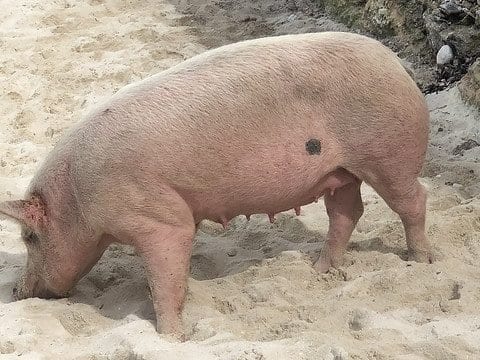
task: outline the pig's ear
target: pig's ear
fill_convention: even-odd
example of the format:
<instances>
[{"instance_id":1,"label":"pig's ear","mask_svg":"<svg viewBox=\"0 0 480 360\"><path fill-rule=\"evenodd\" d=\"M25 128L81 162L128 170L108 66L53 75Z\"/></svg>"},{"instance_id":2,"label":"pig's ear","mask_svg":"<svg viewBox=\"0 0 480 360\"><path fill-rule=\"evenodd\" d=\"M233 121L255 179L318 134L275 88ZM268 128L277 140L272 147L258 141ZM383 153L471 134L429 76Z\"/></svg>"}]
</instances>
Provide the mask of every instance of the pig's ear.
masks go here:
<instances>
[{"instance_id":1,"label":"pig's ear","mask_svg":"<svg viewBox=\"0 0 480 360\"><path fill-rule=\"evenodd\" d=\"M0 215L2 214L6 215L23 224L33 229L38 229L44 222L46 217L45 214L45 210L41 202L36 199L30 200L24 200L6 201L0 203Z\"/></svg>"}]
</instances>

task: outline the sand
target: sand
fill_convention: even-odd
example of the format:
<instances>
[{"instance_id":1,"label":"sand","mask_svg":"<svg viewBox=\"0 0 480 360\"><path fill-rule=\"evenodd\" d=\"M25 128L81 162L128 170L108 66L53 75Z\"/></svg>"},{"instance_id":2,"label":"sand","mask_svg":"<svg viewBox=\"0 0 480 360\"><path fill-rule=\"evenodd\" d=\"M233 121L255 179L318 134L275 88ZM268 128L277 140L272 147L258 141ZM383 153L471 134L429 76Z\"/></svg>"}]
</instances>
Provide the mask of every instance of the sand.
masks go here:
<instances>
[{"instance_id":1,"label":"sand","mask_svg":"<svg viewBox=\"0 0 480 360\"><path fill-rule=\"evenodd\" d=\"M0 359L228 359L242 360L325 359L480 359L480 146L455 155L457 146L470 139L480 142L480 114L460 101L457 88L438 93L427 96L432 118L431 143L422 181L429 190L427 233L434 246L437 261L431 265L408 262L402 226L398 218L367 185L362 188L366 211L353 235L344 266L327 274L316 274L310 263L319 253L327 232L328 220L322 203L305 206L298 218L292 211L280 214L274 224L270 224L266 215L255 215L248 223L244 217L236 218L225 232L218 224L205 222L197 235L184 319L189 341L179 344L155 332L153 310L141 261L132 248L113 245L93 270L78 285L70 298L57 300L29 299L12 303L11 293L15 281L22 272L26 259L24 246L19 239L18 227L4 218L0 221ZM20 197L38 165L62 134L92 106L124 85L164 69L205 49L191 31L185 26L172 6L161 1L113 1L3 0L0 22L0 200Z\"/></svg>"}]
</instances>

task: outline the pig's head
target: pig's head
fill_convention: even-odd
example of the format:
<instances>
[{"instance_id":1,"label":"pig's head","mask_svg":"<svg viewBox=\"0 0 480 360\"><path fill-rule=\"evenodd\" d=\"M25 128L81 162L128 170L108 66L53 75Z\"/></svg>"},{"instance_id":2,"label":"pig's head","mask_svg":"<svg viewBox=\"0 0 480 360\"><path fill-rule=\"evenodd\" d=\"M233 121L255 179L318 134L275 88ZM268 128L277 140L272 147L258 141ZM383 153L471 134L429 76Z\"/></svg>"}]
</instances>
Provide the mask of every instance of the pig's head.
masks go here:
<instances>
[{"instance_id":1,"label":"pig's head","mask_svg":"<svg viewBox=\"0 0 480 360\"><path fill-rule=\"evenodd\" d=\"M104 249L98 249L96 244L93 249L91 245L87 246L88 242L78 236L78 224L73 223L66 218L64 214L50 212L41 197L33 195L27 200L19 200L0 203L0 215L6 215L20 223L21 227L21 237L26 246L28 255L26 271L13 290L14 299L22 299L30 297L53 298L65 297L69 291L82 276L89 271L101 255Z\"/></svg>"}]
</instances>

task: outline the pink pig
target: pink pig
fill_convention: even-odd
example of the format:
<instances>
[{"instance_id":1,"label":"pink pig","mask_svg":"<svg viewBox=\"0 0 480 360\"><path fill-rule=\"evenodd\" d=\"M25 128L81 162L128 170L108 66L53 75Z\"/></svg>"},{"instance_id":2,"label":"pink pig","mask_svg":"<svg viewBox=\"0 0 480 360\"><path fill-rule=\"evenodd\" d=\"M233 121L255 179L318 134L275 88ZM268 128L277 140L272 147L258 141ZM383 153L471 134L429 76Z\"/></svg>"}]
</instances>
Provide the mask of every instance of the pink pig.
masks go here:
<instances>
[{"instance_id":1,"label":"pink pig","mask_svg":"<svg viewBox=\"0 0 480 360\"><path fill-rule=\"evenodd\" d=\"M197 225L206 218L224 224L239 214L268 213L272 219L275 213L302 206L324 196L330 224L326 242L315 267L320 273L339 265L351 234L363 211L360 187L362 180L371 185L403 221L410 257L420 262L432 262L431 248L425 234L426 192L418 180L427 148L429 115L423 96L394 53L375 40L351 33L327 32L264 38L236 43L205 52L156 75L122 89L107 102L94 110L59 142L31 182L25 199L0 203L0 212L19 221L28 253L27 270L13 291L17 299L32 297L63 297L92 267L110 243L117 242L135 246L146 263L159 332L182 334L181 312L185 296L191 251Z\"/></svg>"}]
</instances>

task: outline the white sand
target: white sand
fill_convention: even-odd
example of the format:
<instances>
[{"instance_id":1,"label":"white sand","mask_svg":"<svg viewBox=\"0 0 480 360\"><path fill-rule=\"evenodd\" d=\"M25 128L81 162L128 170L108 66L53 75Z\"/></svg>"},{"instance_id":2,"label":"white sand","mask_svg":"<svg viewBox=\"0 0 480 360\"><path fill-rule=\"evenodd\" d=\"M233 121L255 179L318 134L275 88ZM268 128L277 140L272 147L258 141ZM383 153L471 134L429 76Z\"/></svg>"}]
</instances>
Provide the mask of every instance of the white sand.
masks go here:
<instances>
[{"instance_id":1,"label":"white sand","mask_svg":"<svg viewBox=\"0 0 480 360\"><path fill-rule=\"evenodd\" d=\"M462 104L454 90L427 97L432 110L432 140L423 182L429 187L428 234L434 246L438 260L433 266L404 261L406 249L400 220L369 187L363 189L366 212L353 236L344 267L329 274L319 275L312 270L309 256L318 254L327 230L327 217L321 204L306 206L298 218L291 212L281 214L272 226L265 215L254 216L248 224L244 218L237 218L225 232L216 224L205 223L198 235L192 263L192 276L184 318L190 341L182 344L173 343L155 332L153 312L141 263L131 248L112 246L92 272L81 281L70 299L48 301L37 299L11 302L11 290L25 263L25 249L19 238L18 227L5 219L0 219L0 355L1 359L208 359L262 360L267 359L480 359L480 245L479 148L466 151L463 157L449 155L466 137L479 140L480 120L478 113ZM176 14L171 6L158 1L108 1L2 0L0 18L0 200L21 196L36 168L63 131L80 118L90 106L126 84L154 73L203 50L185 28L176 26Z\"/></svg>"}]
</instances>

